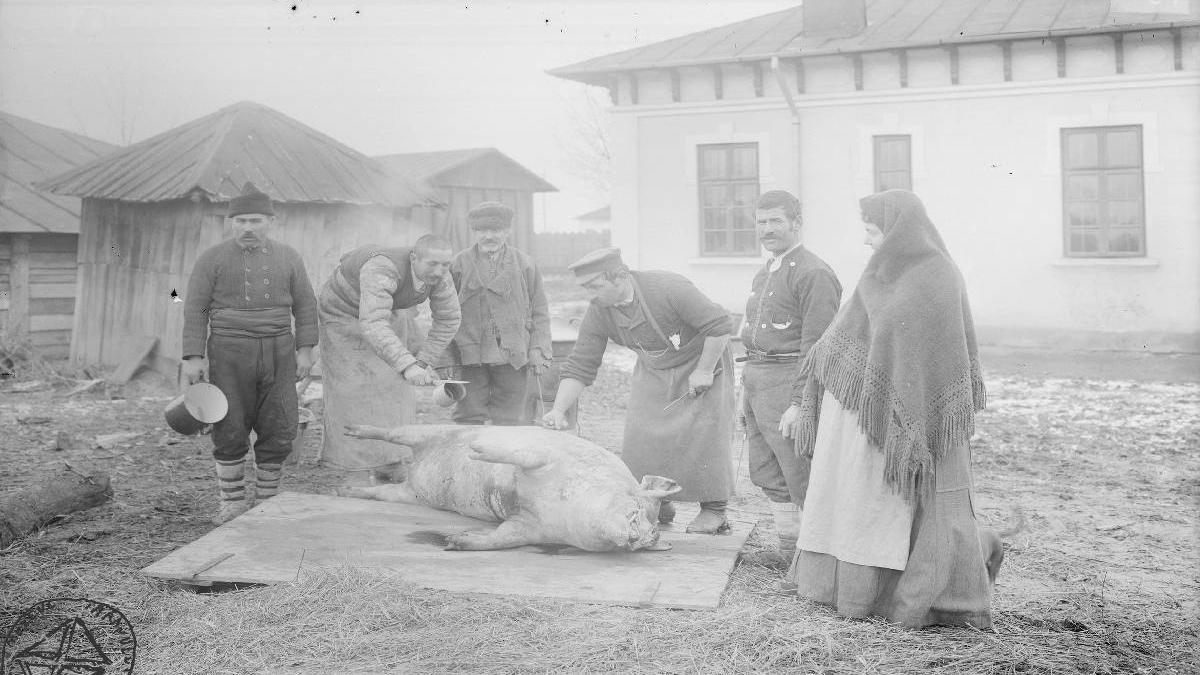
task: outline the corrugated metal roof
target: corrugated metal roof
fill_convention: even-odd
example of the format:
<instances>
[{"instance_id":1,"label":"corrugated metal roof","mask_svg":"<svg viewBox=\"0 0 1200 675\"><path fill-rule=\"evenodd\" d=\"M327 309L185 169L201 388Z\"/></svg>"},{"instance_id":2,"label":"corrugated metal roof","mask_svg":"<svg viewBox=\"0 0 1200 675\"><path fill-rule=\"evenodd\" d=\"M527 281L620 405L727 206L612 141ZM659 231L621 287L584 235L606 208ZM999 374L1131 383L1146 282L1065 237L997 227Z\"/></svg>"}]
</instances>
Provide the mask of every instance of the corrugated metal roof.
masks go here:
<instances>
[{"instance_id":1,"label":"corrugated metal roof","mask_svg":"<svg viewBox=\"0 0 1200 675\"><path fill-rule=\"evenodd\" d=\"M80 221L80 201L74 198L50 195L31 188L33 183L95 159L115 149L115 145L45 125L8 113L0 112L0 233L78 233Z\"/></svg>"},{"instance_id":2,"label":"corrugated metal roof","mask_svg":"<svg viewBox=\"0 0 1200 675\"><path fill-rule=\"evenodd\" d=\"M472 162L493 158L509 166L509 172L531 192L552 192L558 190L539 176L497 149L488 147L414 153L402 153L375 157L391 174L414 181L432 185L440 184L439 177Z\"/></svg>"},{"instance_id":3,"label":"corrugated metal roof","mask_svg":"<svg viewBox=\"0 0 1200 675\"><path fill-rule=\"evenodd\" d=\"M1065 36L1117 30L1145 29L1200 25L1200 4L1186 0L1157 0L1150 2L1131 0L866 0L867 27L849 38L804 35L802 6L553 69L551 75L593 83L603 83L608 75L622 71L762 60L824 54L872 51L1043 36Z\"/></svg>"},{"instance_id":4,"label":"corrugated metal roof","mask_svg":"<svg viewBox=\"0 0 1200 675\"><path fill-rule=\"evenodd\" d=\"M277 111L257 103L244 101L160 134L45 182L40 186L57 194L142 202L164 201L184 197L199 189L214 201L225 201L238 194L246 181L251 181L278 202L416 205L433 198L431 189L418 183L390 180L383 167L365 155Z\"/></svg>"}]
</instances>

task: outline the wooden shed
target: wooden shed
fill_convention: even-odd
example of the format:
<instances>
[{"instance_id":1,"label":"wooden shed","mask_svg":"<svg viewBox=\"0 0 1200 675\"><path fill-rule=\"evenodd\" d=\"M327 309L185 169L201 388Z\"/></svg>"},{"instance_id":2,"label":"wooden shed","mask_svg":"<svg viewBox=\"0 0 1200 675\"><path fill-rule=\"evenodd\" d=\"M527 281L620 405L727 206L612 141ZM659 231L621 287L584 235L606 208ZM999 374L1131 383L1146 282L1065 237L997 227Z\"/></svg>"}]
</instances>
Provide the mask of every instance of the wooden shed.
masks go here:
<instances>
[{"instance_id":1,"label":"wooden shed","mask_svg":"<svg viewBox=\"0 0 1200 675\"><path fill-rule=\"evenodd\" d=\"M440 206L436 208L425 207L414 210L412 219L426 224L432 231L446 236L458 251L474 243L466 221L466 213L477 203L490 200L505 203L515 210L511 244L532 254L535 248L533 233L533 193L558 191L555 187L528 169L495 148L474 148L447 151L396 154L376 157L388 171L394 181L401 185L410 182L427 184L434 189Z\"/></svg>"},{"instance_id":2,"label":"wooden shed","mask_svg":"<svg viewBox=\"0 0 1200 675\"><path fill-rule=\"evenodd\" d=\"M80 199L48 195L32 188L34 182L93 160L115 149L114 145L35 122L18 116L0 112L0 333L11 343L28 342L42 357L65 358L69 350L76 291L76 260L80 215Z\"/></svg>"},{"instance_id":3,"label":"wooden shed","mask_svg":"<svg viewBox=\"0 0 1200 675\"><path fill-rule=\"evenodd\" d=\"M242 101L51 179L39 186L55 193L83 198L79 246L78 310L76 314L70 356L80 362L110 365L121 361L143 335L160 340L151 365L162 373L174 373L180 354L183 315L181 297L198 254L230 235L224 220L228 200L239 193L245 181L252 181L276 202L277 223L271 237L295 247L304 258L309 275L317 292L344 252L366 243L406 245L428 230L405 219L410 207L427 203L433 194L426 187L389 177L376 161L281 113L257 103Z\"/></svg>"}]
</instances>

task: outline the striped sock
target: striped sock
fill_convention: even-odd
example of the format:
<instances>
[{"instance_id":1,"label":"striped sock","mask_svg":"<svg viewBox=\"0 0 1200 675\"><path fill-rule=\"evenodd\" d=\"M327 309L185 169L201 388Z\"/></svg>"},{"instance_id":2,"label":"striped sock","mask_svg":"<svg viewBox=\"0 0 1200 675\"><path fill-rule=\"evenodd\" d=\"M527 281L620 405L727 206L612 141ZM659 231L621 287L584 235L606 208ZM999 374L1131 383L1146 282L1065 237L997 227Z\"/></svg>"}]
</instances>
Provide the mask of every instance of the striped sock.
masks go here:
<instances>
[{"instance_id":1,"label":"striped sock","mask_svg":"<svg viewBox=\"0 0 1200 675\"><path fill-rule=\"evenodd\" d=\"M278 463L268 464L261 464L257 464L256 477L256 495L259 500L265 499L273 496L277 494L281 478L282 470L282 464Z\"/></svg>"},{"instance_id":2,"label":"striped sock","mask_svg":"<svg viewBox=\"0 0 1200 675\"><path fill-rule=\"evenodd\" d=\"M218 485L220 489L220 498L222 503L233 502L244 502L246 498L244 479L245 458L230 461L220 460L215 460Z\"/></svg>"}]
</instances>

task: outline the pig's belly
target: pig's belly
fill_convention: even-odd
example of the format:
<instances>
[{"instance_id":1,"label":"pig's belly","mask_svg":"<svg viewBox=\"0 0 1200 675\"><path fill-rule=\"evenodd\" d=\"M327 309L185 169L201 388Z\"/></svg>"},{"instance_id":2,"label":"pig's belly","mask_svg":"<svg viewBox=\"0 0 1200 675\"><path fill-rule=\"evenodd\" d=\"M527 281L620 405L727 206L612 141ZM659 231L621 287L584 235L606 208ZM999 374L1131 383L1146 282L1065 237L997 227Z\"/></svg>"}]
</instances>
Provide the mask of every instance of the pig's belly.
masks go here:
<instances>
[{"instance_id":1,"label":"pig's belly","mask_svg":"<svg viewBox=\"0 0 1200 675\"><path fill-rule=\"evenodd\" d=\"M456 512L469 517L495 522L503 521L517 510L517 498L514 465L479 461L468 458L469 449L464 445L459 447L430 449L414 459L408 478L409 485L419 501L434 508Z\"/></svg>"}]
</instances>

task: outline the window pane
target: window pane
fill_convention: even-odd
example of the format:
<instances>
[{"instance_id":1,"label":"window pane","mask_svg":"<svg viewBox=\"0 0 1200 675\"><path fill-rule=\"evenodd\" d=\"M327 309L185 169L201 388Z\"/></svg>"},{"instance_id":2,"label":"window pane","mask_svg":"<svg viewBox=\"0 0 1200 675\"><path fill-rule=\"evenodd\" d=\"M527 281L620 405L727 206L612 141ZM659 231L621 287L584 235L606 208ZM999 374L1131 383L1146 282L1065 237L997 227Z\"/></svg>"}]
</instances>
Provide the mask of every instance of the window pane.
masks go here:
<instances>
[{"instance_id":1,"label":"window pane","mask_svg":"<svg viewBox=\"0 0 1200 675\"><path fill-rule=\"evenodd\" d=\"M1106 165L1110 167L1120 167L1141 166L1140 129L1129 129L1118 131L1111 131L1106 134Z\"/></svg>"},{"instance_id":2,"label":"window pane","mask_svg":"<svg viewBox=\"0 0 1200 675\"><path fill-rule=\"evenodd\" d=\"M703 213L704 223L704 229L709 230L724 230L728 227L728 222L726 217L727 211L723 208L706 208Z\"/></svg>"},{"instance_id":3,"label":"window pane","mask_svg":"<svg viewBox=\"0 0 1200 675\"><path fill-rule=\"evenodd\" d=\"M1093 227L1099 225L1098 204L1095 202L1076 202L1068 204L1068 222L1071 227Z\"/></svg>"},{"instance_id":4,"label":"window pane","mask_svg":"<svg viewBox=\"0 0 1200 675\"><path fill-rule=\"evenodd\" d=\"M1066 134L1066 155L1065 159L1067 168L1097 167L1099 161L1098 144L1098 133L1091 131L1079 131Z\"/></svg>"},{"instance_id":5,"label":"window pane","mask_svg":"<svg viewBox=\"0 0 1200 675\"><path fill-rule=\"evenodd\" d=\"M738 231L734 233L734 240L735 252L742 253L753 253L757 251L756 233L752 230L750 231Z\"/></svg>"},{"instance_id":6,"label":"window pane","mask_svg":"<svg viewBox=\"0 0 1200 675\"><path fill-rule=\"evenodd\" d=\"M1139 201L1110 201L1108 204L1108 224L1116 226L1141 226L1141 210Z\"/></svg>"},{"instance_id":7,"label":"window pane","mask_svg":"<svg viewBox=\"0 0 1200 675\"><path fill-rule=\"evenodd\" d=\"M725 241L726 236L724 232L706 232L704 236L705 247L705 251L711 253L717 253L724 252L726 248Z\"/></svg>"},{"instance_id":8,"label":"window pane","mask_svg":"<svg viewBox=\"0 0 1200 675\"><path fill-rule=\"evenodd\" d=\"M894 172L887 172L879 174L879 190L900 189L911 190L910 175L908 172L902 172L896 171Z\"/></svg>"},{"instance_id":9,"label":"window pane","mask_svg":"<svg viewBox=\"0 0 1200 675\"><path fill-rule=\"evenodd\" d=\"M734 229L753 229L755 225L753 217L753 210L748 208L734 208L730 210L731 227Z\"/></svg>"},{"instance_id":10,"label":"window pane","mask_svg":"<svg viewBox=\"0 0 1200 675\"><path fill-rule=\"evenodd\" d=\"M1112 172L1106 174L1106 197L1113 199L1141 199L1141 173L1127 172Z\"/></svg>"},{"instance_id":11,"label":"window pane","mask_svg":"<svg viewBox=\"0 0 1200 675\"><path fill-rule=\"evenodd\" d=\"M724 206L730 202L732 190L728 184L706 184L701 186L702 206L706 207L715 206Z\"/></svg>"},{"instance_id":12,"label":"window pane","mask_svg":"<svg viewBox=\"0 0 1200 675\"><path fill-rule=\"evenodd\" d=\"M728 172L726 160L728 154L724 147L701 147L700 152L700 178L721 178L726 176Z\"/></svg>"},{"instance_id":13,"label":"window pane","mask_svg":"<svg viewBox=\"0 0 1200 675\"><path fill-rule=\"evenodd\" d=\"M1141 240L1141 233L1140 229L1135 230L1125 229L1115 229L1110 231L1108 241L1108 250L1112 253L1138 253L1142 251Z\"/></svg>"},{"instance_id":14,"label":"window pane","mask_svg":"<svg viewBox=\"0 0 1200 675\"><path fill-rule=\"evenodd\" d=\"M1071 253L1099 253L1098 239L1094 231L1078 231L1071 233L1069 240L1069 249Z\"/></svg>"},{"instance_id":15,"label":"window pane","mask_svg":"<svg viewBox=\"0 0 1200 675\"><path fill-rule=\"evenodd\" d=\"M1067 177L1066 196L1068 200L1096 200L1099 196L1099 176L1095 174L1083 174L1081 175L1072 175Z\"/></svg>"},{"instance_id":16,"label":"window pane","mask_svg":"<svg viewBox=\"0 0 1200 675\"><path fill-rule=\"evenodd\" d=\"M742 147L733 149L733 166L732 177L739 178L756 178L758 174L757 148L753 147Z\"/></svg>"},{"instance_id":17,"label":"window pane","mask_svg":"<svg viewBox=\"0 0 1200 675\"><path fill-rule=\"evenodd\" d=\"M877 166L880 171L906 171L909 167L909 138L878 138L878 146Z\"/></svg>"},{"instance_id":18,"label":"window pane","mask_svg":"<svg viewBox=\"0 0 1200 675\"><path fill-rule=\"evenodd\" d=\"M745 205L752 206L756 203L759 189L757 184L753 183L740 183L733 187L734 196L733 203L739 205Z\"/></svg>"}]
</instances>

